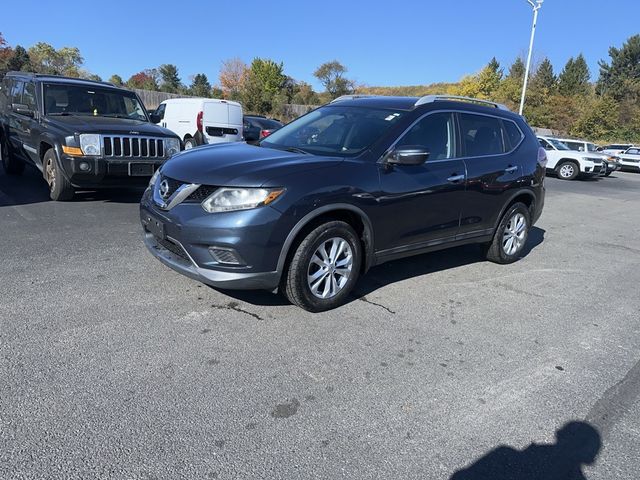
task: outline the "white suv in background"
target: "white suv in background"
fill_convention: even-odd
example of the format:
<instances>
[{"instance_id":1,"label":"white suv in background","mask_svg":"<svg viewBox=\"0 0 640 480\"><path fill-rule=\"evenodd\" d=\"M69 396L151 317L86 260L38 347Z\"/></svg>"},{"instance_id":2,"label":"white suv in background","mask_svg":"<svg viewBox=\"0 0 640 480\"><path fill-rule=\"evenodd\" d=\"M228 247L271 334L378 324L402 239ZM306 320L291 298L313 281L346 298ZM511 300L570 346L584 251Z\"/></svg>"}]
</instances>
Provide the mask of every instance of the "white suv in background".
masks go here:
<instances>
[{"instance_id":1,"label":"white suv in background","mask_svg":"<svg viewBox=\"0 0 640 480\"><path fill-rule=\"evenodd\" d=\"M640 147L634 147L629 148L623 153L618 156L620 160L622 167L636 172L640 172Z\"/></svg>"},{"instance_id":2,"label":"white suv in background","mask_svg":"<svg viewBox=\"0 0 640 480\"><path fill-rule=\"evenodd\" d=\"M548 159L547 168L547 172L555 173L559 178L566 180L575 180L579 175L586 176L597 176L601 174L604 166L603 159L600 154L587 153L572 150L562 142L556 138L544 136L538 136L539 143L545 149Z\"/></svg>"},{"instance_id":3,"label":"white suv in background","mask_svg":"<svg viewBox=\"0 0 640 480\"><path fill-rule=\"evenodd\" d=\"M600 156L604 162L602 171L602 175L608 176L615 171L621 169L621 164L617 156L609 155L597 151L597 147L594 143L583 140L558 138L559 140L572 150L581 152L585 152L594 157Z\"/></svg>"}]
</instances>

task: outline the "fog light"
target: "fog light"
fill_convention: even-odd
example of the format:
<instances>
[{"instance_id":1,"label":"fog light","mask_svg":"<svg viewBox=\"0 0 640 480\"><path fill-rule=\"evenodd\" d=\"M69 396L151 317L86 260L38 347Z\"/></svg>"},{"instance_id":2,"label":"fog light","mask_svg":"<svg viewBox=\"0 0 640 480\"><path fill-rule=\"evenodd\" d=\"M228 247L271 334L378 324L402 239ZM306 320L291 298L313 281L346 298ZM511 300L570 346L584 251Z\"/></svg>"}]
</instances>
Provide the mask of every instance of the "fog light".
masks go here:
<instances>
[{"instance_id":1,"label":"fog light","mask_svg":"<svg viewBox=\"0 0 640 480\"><path fill-rule=\"evenodd\" d=\"M244 263L240 256L234 249L222 247L209 247L209 251L215 262L220 264L233 265L243 265Z\"/></svg>"},{"instance_id":2,"label":"fog light","mask_svg":"<svg viewBox=\"0 0 640 480\"><path fill-rule=\"evenodd\" d=\"M89 163L84 161L79 163L79 168L81 171L86 172L90 171L91 167Z\"/></svg>"}]
</instances>

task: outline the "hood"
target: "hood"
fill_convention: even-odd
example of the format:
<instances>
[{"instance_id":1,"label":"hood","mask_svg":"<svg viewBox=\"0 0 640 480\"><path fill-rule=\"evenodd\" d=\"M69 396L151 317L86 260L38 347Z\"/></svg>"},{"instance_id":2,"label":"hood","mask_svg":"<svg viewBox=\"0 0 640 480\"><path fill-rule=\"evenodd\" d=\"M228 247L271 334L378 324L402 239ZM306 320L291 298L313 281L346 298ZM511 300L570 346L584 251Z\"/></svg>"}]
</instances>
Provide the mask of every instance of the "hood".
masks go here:
<instances>
[{"instance_id":1,"label":"hood","mask_svg":"<svg viewBox=\"0 0 640 480\"><path fill-rule=\"evenodd\" d=\"M181 153L173 157L163 165L161 174L185 183L192 183L219 186L234 186L257 187L265 184L271 179L313 169L334 166L341 162L343 158L317 156L289 152L263 147L254 146L243 143L228 143L198 147Z\"/></svg>"},{"instance_id":2,"label":"hood","mask_svg":"<svg viewBox=\"0 0 640 480\"><path fill-rule=\"evenodd\" d=\"M173 132L146 121L140 120L107 117L84 115L79 116L71 115L66 116L46 116L45 121L51 125L57 127L70 133L109 133L130 134L130 132L137 132L142 135L165 136L176 136Z\"/></svg>"}]
</instances>

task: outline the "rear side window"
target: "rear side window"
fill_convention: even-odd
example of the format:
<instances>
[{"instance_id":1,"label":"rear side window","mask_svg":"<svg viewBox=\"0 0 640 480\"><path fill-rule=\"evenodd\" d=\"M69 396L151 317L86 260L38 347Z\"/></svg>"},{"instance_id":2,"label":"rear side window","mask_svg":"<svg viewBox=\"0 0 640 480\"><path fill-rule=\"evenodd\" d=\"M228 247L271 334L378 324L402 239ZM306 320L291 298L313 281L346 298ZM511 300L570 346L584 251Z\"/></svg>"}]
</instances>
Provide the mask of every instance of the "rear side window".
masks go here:
<instances>
[{"instance_id":1,"label":"rear side window","mask_svg":"<svg viewBox=\"0 0 640 480\"><path fill-rule=\"evenodd\" d=\"M508 120L504 120L502 121L506 136L510 145L510 149L515 149L520 143L523 137L523 133L522 132L515 122Z\"/></svg>"},{"instance_id":2,"label":"rear side window","mask_svg":"<svg viewBox=\"0 0 640 480\"><path fill-rule=\"evenodd\" d=\"M578 151L584 151L584 144L580 142L578 142L564 141L563 143L568 146L571 150Z\"/></svg>"},{"instance_id":3,"label":"rear side window","mask_svg":"<svg viewBox=\"0 0 640 480\"><path fill-rule=\"evenodd\" d=\"M499 119L495 117L462 113L460 116L460 125L463 144L465 148L465 157L471 157L501 154L506 151L503 139L501 124Z\"/></svg>"},{"instance_id":4,"label":"rear side window","mask_svg":"<svg viewBox=\"0 0 640 480\"><path fill-rule=\"evenodd\" d=\"M453 116L449 113L435 113L426 116L413 125L407 133L398 141L397 146L418 146L426 148L429 152L429 160L438 160L454 158L454 137Z\"/></svg>"}]
</instances>

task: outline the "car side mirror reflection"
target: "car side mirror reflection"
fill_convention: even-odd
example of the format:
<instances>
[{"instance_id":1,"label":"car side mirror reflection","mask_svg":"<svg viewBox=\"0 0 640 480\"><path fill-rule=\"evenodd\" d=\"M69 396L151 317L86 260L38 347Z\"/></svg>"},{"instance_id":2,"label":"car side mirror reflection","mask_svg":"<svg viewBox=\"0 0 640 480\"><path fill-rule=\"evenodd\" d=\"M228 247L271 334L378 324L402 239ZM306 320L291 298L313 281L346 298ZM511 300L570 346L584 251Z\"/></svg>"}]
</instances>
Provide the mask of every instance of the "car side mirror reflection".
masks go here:
<instances>
[{"instance_id":1,"label":"car side mirror reflection","mask_svg":"<svg viewBox=\"0 0 640 480\"><path fill-rule=\"evenodd\" d=\"M387 155L386 162L387 164L396 165L421 165L428 159L430 152L425 148L421 146L411 145L407 145L396 148Z\"/></svg>"}]
</instances>

